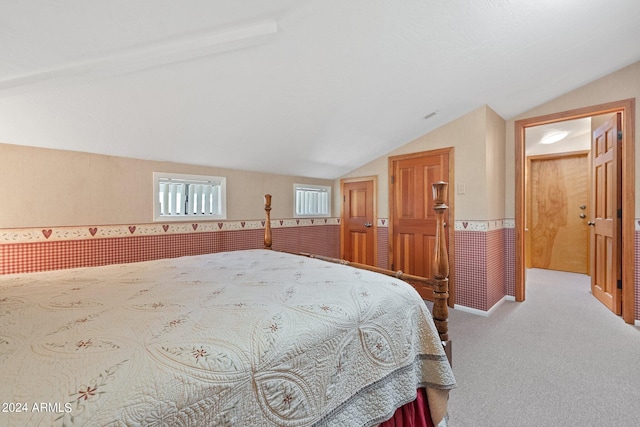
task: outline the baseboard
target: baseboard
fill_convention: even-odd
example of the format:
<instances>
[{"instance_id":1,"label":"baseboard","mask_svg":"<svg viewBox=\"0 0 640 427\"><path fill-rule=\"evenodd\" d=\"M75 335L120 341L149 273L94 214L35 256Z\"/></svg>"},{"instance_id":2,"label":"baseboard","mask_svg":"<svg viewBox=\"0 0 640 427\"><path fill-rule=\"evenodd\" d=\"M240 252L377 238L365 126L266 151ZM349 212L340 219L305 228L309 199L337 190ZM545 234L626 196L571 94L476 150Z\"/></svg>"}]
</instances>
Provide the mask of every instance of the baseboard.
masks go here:
<instances>
[{"instance_id":1,"label":"baseboard","mask_svg":"<svg viewBox=\"0 0 640 427\"><path fill-rule=\"evenodd\" d=\"M485 317L489 317L504 301L515 301L515 296L505 296L495 304L487 311L480 310L456 304L454 305L454 309Z\"/></svg>"},{"instance_id":2,"label":"baseboard","mask_svg":"<svg viewBox=\"0 0 640 427\"><path fill-rule=\"evenodd\" d=\"M636 327L637 326L640 327L640 320L638 320L636 319L634 323Z\"/></svg>"}]
</instances>

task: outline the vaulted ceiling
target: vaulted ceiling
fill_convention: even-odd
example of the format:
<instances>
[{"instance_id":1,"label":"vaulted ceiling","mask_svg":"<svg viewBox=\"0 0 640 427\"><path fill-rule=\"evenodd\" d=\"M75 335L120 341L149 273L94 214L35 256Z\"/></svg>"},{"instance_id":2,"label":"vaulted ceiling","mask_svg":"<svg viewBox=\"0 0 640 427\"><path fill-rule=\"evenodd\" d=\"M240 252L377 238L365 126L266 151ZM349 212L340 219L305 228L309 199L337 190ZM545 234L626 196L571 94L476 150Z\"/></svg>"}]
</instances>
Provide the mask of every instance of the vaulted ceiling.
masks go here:
<instances>
[{"instance_id":1,"label":"vaulted ceiling","mask_svg":"<svg viewBox=\"0 0 640 427\"><path fill-rule=\"evenodd\" d=\"M320 178L336 178L486 103L506 120L640 59L640 2L636 0L243 0L120 0L98 1L45 0L30 2L0 0L0 142Z\"/></svg>"}]
</instances>

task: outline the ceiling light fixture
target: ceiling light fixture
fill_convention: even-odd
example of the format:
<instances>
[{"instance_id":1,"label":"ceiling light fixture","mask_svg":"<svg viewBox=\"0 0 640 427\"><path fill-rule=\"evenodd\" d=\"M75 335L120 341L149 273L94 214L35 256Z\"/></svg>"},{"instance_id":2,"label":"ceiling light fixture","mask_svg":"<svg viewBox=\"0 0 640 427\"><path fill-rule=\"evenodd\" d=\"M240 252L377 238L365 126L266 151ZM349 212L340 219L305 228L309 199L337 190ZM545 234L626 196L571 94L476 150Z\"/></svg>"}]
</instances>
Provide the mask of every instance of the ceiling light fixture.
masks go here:
<instances>
[{"instance_id":1,"label":"ceiling light fixture","mask_svg":"<svg viewBox=\"0 0 640 427\"><path fill-rule=\"evenodd\" d=\"M568 131L561 131L559 132L553 132L545 135L540 141L541 144L545 144L546 145L556 143L564 139L568 135Z\"/></svg>"}]
</instances>

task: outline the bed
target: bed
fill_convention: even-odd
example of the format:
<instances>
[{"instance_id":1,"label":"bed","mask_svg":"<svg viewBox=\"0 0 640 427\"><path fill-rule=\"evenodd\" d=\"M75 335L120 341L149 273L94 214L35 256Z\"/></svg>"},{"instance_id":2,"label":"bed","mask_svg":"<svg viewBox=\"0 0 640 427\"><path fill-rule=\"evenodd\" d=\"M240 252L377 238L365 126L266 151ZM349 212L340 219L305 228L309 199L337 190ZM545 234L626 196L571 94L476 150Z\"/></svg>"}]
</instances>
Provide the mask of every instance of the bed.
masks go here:
<instances>
[{"instance_id":1,"label":"bed","mask_svg":"<svg viewBox=\"0 0 640 427\"><path fill-rule=\"evenodd\" d=\"M157 425L240 426L374 426L410 407L404 404L426 401L435 424L446 425L447 393L456 384L439 334L428 310L413 288L398 278L323 260L264 249L256 249L89 268L0 276L0 425L15 426ZM265 228L265 245L270 231Z\"/></svg>"}]
</instances>

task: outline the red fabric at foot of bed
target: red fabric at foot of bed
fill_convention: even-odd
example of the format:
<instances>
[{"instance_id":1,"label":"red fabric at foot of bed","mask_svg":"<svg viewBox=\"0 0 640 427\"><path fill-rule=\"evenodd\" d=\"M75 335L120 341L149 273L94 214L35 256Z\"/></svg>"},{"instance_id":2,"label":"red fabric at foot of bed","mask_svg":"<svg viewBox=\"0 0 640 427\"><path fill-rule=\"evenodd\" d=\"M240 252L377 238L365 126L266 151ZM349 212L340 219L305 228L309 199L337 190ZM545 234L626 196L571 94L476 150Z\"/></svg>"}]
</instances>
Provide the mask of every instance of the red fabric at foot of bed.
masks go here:
<instances>
[{"instance_id":1,"label":"red fabric at foot of bed","mask_svg":"<svg viewBox=\"0 0 640 427\"><path fill-rule=\"evenodd\" d=\"M380 424L380 427L434 427L428 405L426 393L426 389L420 387L417 391L417 398L413 401L397 409L392 418Z\"/></svg>"}]
</instances>

